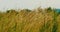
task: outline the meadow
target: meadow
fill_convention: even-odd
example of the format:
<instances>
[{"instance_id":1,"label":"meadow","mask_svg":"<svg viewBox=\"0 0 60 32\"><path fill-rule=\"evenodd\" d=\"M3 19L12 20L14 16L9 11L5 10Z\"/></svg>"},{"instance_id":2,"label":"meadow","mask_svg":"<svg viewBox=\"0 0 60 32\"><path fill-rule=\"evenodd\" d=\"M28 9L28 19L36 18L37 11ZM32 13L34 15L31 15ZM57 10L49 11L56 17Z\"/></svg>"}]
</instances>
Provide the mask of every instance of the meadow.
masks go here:
<instances>
[{"instance_id":1,"label":"meadow","mask_svg":"<svg viewBox=\"0 0 60 32\"><path fill-rule=\"evenodd\" d=\"M54 8L53 10L50 6L49 8L41 9L43 8L38 8L33 10L25 9L17 11L12 9L10 10L5 11L7 12L0 12L0 32L60 32L60 13L56 12Z\"/></svg>"}]
</instances>

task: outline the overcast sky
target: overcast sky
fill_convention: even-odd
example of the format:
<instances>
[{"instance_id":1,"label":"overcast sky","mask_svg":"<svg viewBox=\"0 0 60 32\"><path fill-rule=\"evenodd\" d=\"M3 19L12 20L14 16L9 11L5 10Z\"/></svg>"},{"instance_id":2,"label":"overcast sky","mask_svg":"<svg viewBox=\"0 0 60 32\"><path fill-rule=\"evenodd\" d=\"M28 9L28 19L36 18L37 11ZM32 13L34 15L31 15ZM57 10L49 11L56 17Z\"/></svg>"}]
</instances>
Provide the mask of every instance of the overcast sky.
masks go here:
<instances>
[{"instance_id":1,"label":"overcast sky","mask_svg":"<svg viewBox=\"0 0 60 32\"><path fill-rule=\"evenodd\" d=\"M60 1L60 0L0 0L0 10L4 10L11 9L20 9L18 8L23 9L24 8L33 9L40 6L46 8L44 7L49 7L50 6L56 8L60 8L60 3L59 5Z\"/></svg>"}]
</instances>

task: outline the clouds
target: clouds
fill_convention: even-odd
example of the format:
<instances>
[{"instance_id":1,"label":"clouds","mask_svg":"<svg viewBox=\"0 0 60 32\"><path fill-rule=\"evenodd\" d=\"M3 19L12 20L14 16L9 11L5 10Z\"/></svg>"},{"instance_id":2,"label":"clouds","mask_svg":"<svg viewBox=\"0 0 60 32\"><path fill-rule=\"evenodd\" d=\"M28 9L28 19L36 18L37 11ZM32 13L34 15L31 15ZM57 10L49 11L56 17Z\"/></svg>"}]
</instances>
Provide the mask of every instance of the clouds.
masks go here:
<instances>
[{"instance_id":1,"label":"clouds","mask_svg":"<svg viewBox=\"0 0 60 32\"><path fill-rule=\"evenodd\" d=\"M59 5L60 1L60 0L0 0L0 10L4 10L11 9L15 9L22 8L23 9L24 8L33 9L40 6L45 7L49 7L49 6L57 8L60 8L60 3Z\"/></svg>"}]
</instances>

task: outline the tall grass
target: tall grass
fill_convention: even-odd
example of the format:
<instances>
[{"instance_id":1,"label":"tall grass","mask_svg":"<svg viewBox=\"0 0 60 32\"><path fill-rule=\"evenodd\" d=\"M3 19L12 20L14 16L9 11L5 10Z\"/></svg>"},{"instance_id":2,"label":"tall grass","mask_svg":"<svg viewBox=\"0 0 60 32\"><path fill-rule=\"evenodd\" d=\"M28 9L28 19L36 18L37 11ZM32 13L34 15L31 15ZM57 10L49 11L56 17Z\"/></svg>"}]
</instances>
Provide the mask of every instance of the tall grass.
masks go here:
<instances>
[{"instance_id":1,"label":"tall grass","mask_svg":"<svg viewBox=\"0 0 60 32\"><path fill-rule=\"evenodd\" d=\"M4 12L0 13L0 32L60 32L60 14L56 13L57 12L53 10L55 9L51 9L51 7L45 9L39 8L38 8L34 10L25 9L21 10L18 12L15 10L7 10L7 12L3 13Z\"/></svg>"}]
</instances>

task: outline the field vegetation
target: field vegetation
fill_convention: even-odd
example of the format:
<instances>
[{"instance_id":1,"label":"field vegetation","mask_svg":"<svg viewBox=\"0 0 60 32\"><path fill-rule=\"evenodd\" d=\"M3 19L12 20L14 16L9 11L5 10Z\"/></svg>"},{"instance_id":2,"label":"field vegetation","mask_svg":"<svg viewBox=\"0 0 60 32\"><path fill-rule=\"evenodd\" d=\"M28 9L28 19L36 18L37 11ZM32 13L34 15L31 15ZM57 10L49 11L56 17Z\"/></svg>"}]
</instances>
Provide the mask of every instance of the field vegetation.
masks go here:
<instances>
[{"instance_id":1,"label":"field vegetation","mask_svg":"<svg viewBox=\"0 0 60 32\"><path fill-rule=\"evenodd\" d=\"M8 10L5 12L0 12L0 32L60 32L60 13L56 12L54 8L53 10L51 7L49 7L44 9L40 8L39 8L32 10L27 9L19 10L19 12L15 10L11 9L12 10Z\"/></svg>"}]
</instances>

